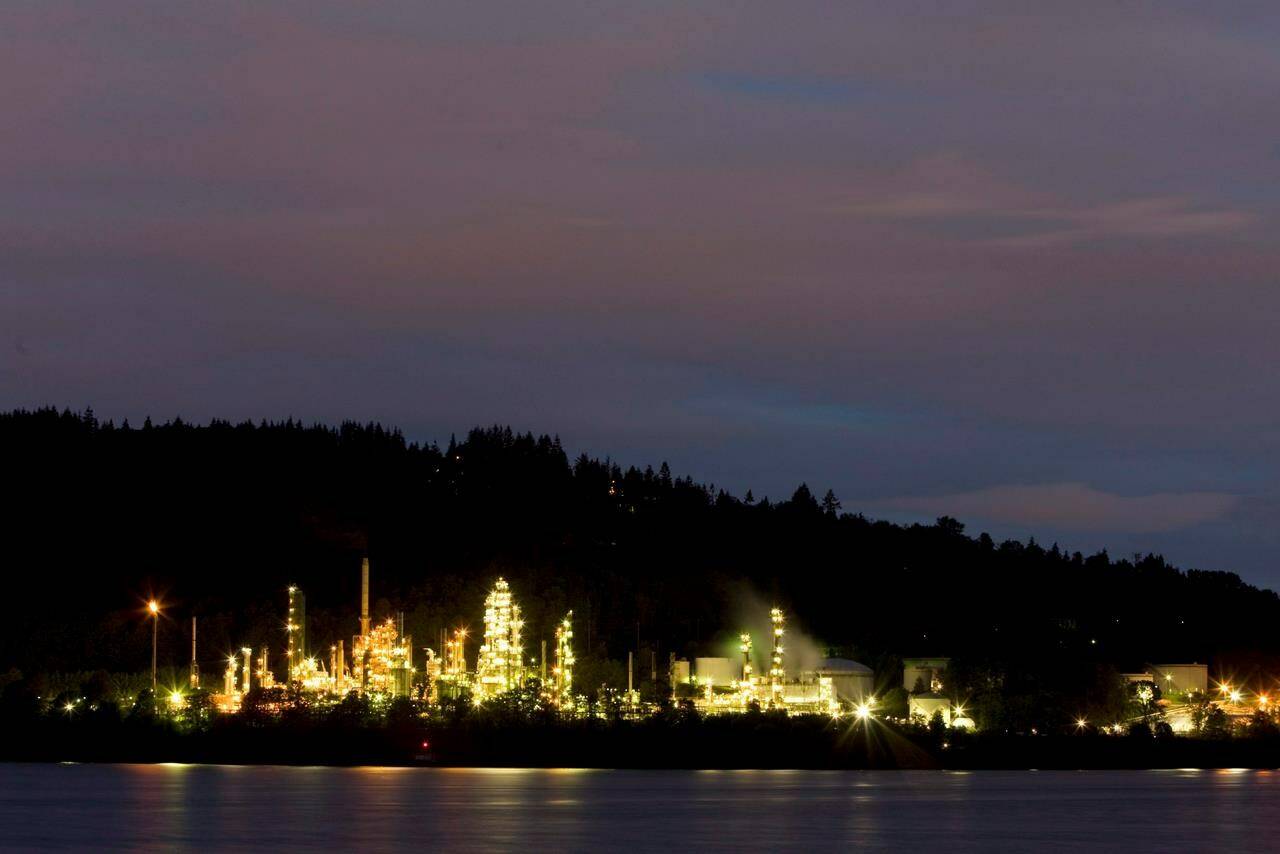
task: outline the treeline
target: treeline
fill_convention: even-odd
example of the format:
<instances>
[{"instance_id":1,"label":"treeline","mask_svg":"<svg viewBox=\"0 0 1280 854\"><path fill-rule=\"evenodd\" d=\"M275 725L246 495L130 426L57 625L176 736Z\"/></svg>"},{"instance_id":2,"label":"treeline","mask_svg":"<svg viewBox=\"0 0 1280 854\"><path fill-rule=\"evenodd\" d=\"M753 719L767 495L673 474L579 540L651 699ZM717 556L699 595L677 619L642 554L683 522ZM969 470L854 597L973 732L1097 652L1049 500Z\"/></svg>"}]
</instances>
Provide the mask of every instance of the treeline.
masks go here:
<instances>
[{"instance_id":1,"label":"treeline","mask_svg":"<svg viewBox=\"0 0 1280 854\"><path fill-rule=\"evenodd\" d=\"M637 679L663 675L668 654L728 654L749 601L780 604L825 651L861 659L890 679L900 655L949 655L985 672L1025 682L1060 667L1108 663L1125 670L1148 661L1207 661L1243 680L1280 662L1280 641L1270 629L1280 617L1280 600L1227 572L1180 571L1155 555L1121 559L968 534L955 519L905 526L867 519L827 491L802 485L786 497L740 496L672 474L667 466L637 468L583 455L571 460L556 437L516 433L505 427L477 429L445 446L416 443L378 424L213 423L113 424L84 413L48 409L0 414L0 451L6 494L2 562L10 606L0 629L0 668L36 672L144 669L149 665L151 627L139 608L149 594L164 600L159 661L179 680L189 654L189 617L200 617L201 668L216 680L224 655L243 646L283 648L284 587L294 582L307 592L309 645L316 650L356 632L360 557L371 557L376 616L402 612L417 647L437 647L441 630L462 624L479 631L484 593L498 574L506 576L526 613L526 648L532 656L566 610L573 608L580 657L616 677L628 651L636 652Z\"/></svg>"}]
</instances>

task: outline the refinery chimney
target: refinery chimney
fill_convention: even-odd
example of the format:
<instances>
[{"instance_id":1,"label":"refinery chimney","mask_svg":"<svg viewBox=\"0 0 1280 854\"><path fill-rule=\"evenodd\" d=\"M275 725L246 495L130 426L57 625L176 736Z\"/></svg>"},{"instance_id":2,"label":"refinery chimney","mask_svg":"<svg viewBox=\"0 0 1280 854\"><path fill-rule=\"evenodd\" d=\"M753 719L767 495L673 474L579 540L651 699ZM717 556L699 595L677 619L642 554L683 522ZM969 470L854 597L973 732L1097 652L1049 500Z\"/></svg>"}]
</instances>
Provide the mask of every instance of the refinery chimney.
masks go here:
<instances>
[{"instance_id":1,"label":"refinery chimney","mask_svg":"<svg viewBox=\"0 0 1280 854\"><path fill-rule=\"evenodd\" d=\"M367 637L370 631L369 620L369 559L366 557L362 559L361 572L361 614L360 618L361 628L361 637Z\"/></svg>"},{"instance_id":2,"label":"refinery chimney","mask_svg":"<svg viewBox=\"0 0 1280 854\"><path fill-rule=\"evenodd\" d=\"M190 687L194 690L199 688L199 671L197 659L197 618L192 616L192 645L190 671Z\"/></svg>"}]
</instances>

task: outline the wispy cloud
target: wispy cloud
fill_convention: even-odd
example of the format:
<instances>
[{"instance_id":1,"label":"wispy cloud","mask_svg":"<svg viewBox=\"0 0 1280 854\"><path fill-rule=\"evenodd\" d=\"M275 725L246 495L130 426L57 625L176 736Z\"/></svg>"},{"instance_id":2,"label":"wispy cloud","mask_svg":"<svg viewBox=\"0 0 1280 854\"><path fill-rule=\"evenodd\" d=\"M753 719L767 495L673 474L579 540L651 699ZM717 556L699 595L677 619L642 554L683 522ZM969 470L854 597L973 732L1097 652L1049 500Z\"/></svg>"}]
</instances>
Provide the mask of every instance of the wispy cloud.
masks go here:
<instances>
[{"instance_id":1,"label":"wispy cloud","mask_svg":"<svg viewBox=\"0 0 1280 854\"><path fill-rule=\"evenodd\" d=\"M1030 528L1098 532L1148 533L1173 531L1222 518L1238 505L1238 496L1216 492L1172 492L1125 496L1099 490L1082 483L1068 482L1030 485L998 485L974 491L937 496L896 498L876 503L885 510L945 515Z\"/></svg>"},{"instance_id":2,"label":"wispy cloud","mask_svg":"<svg viewBox=\"0 0 1280 854\"><path fill-rule=\"evenodd\" d=\"M1148 197L1086 207L1012 207L1001 204L998 198L978 198L944 192L908 192L881 199L839 206L838 212L870 218L906 220L980 220L1003 227L1015 227L1020 233L1009 236L977 237L985 245L1010 248L1036 248L1080 243L1113 238L1164 239L1227 234L1245 229L1256 221L1251 214L1236 210L1198 206L1190 200L1178 197Z\"/></svg>"},{"instance_id":3,"label":"wispy cloud","mask_svg":"<svg viewBox=\"0 0 1280 854\"><path fill-rule=\"evenodd\" d=\"M1253 223L1254 217L1241 211L1198 207L1186 199L1171 197L1156 197L1106 204L1080 210L1048 209L1009 212L1010 216L1034 222L1061 223L1058 227L1030 234L991 240L990 244L1016 248L1035 248L1113 238L1162 239L1217 235L1240 231Z\"/></svg>"},{"instance_id":4,"label":"wispy cloud","mask_svg":"<svg viewBox=\"0 0 1280 854\"><path fill-rule=\"evenodd\" d=\"M962 239L993 247L1014 248L1038 248L1118 238L1145 239L1168 239L1231 234L1254 225L1256 217L1249 212L1204 204L1183 195L1146 196L1105 200L1090 204L1073 204L1031 190L1002 179L969 160L949 153L922 158L901 173L889 176L878 185L864 190L827 208L830 213L883 221L915 222L934 227L942 224L963 235Z\"/></svg>"}]
</instances>

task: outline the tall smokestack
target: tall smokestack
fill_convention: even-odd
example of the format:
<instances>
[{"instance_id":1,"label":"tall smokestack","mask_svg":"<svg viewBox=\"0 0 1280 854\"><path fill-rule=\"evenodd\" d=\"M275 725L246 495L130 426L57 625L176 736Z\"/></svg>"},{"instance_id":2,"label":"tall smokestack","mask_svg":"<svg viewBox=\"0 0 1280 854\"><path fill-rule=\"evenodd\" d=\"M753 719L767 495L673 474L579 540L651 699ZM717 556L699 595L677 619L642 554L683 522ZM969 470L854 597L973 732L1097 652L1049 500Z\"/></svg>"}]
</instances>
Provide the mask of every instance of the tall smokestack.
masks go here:
<instances>
[{"instance_id":1,"label":"tall smokestack","mask_svg":"<svg viewBox=\"0 0 1280 854\"><path fill-rule=\"evenodd\" d=\"M361 574L361 633L362 637L367 637L370 631L369 620L369 559L366 557L362 559Z\"/></svg>"},{"instance_id":2,"label":"tall smokestack","mask_svg":"<svg viewBox=\"0 0 1280 854\"><path fill-rule=\"evenodd\" d=\"M190 687L197 690L199 686L199 672L197 658L197 618L192 616L192 646L190 670Z\"/></svg>"}]
</instances>

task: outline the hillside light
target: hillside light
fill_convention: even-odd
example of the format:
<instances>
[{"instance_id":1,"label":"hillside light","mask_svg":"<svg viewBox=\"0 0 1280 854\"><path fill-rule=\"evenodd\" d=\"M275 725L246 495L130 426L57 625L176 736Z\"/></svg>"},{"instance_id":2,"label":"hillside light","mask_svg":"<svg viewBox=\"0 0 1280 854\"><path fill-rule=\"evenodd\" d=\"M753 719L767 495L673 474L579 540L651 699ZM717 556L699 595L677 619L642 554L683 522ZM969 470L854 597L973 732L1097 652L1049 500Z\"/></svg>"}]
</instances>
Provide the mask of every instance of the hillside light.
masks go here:
<instances>
[{"instance_id":1,"label":"hillside light","mask_svg":"<svg viewBox=\"0 0 1280 854\"><path fill-rule=\"evenodd\" d=\"M1230 701L1234 703L1239 703L1242 697L1241 692L1237 690L1232 690L1229 694Z\"/></svg>"},{"instance_id":2,"label":"hillside light","mask_svg":"<svg viewBox=\"0 0 1280 854\"><path fill-rule=\"evenodd\" d=\"M855 716L860 720L868 720L871 716L871 706L867 703L858 705L855 711Z\"/></svg>"}]
</instances>

